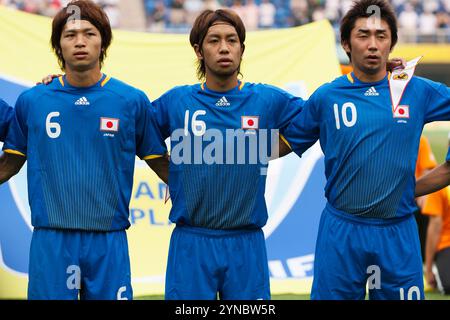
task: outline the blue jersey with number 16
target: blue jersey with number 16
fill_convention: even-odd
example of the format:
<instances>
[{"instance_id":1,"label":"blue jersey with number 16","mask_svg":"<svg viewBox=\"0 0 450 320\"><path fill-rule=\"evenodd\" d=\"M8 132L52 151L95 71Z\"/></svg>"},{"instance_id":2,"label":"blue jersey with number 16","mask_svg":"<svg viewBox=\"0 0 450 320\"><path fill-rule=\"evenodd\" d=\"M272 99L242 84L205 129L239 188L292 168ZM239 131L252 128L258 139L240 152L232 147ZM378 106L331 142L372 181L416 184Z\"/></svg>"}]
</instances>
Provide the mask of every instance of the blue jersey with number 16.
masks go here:
<instances>
[{"instance_id":1,"label":"blue jersey with number 16","mask_svg":"<svg viewBox=\"0 0 450 320\"><path fill-rule=\"evenodd\" d=\"M206 85L183 86L172 89L154 102L158 123L161 129L163 138L171 136L171 156L169 184L172 203L170 220L175 223L210 229L222 230L259 228L265 225L268 215L264 198L267 164L265 156L272 155L273 138L278 140L277 130L286 126L293 117L301 111L304 101L280 89L265 84L241 83L232 90L225 92L218 92L208 89Z\"/></svg>"}]
</instances>

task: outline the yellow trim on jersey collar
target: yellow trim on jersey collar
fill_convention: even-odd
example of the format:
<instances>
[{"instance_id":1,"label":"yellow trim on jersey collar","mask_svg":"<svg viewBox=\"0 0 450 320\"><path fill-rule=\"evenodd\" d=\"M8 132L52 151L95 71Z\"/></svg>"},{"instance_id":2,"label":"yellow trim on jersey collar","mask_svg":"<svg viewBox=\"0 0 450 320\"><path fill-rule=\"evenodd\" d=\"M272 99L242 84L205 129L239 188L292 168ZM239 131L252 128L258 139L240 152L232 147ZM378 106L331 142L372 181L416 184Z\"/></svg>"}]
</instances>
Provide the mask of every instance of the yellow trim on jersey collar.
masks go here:
<instances>
[{"instance_id":1,"label":"yellow trim on jersey collar","mask_svg":"<svg viewBox=\"0 0 450 320\"><path fill-rule=\"evenodd\" d=\"M354 80L351 74L351 72L347 74L347 77L351 84L352 83L353 85L354 81Z\"/></svg>"},{"instance_id":2,"label":"yellow trim on jersey collar","mask_svg":"<svg viewBox=\"0 0 450 320\"><path fill-rule=\"evenodd\" d=\"M109 82L111 78L110 76L106 76L103 80L100 85L102 86L100 87L103 87ZM64 80L63 76L62 76L58 77L58 78L60 82L63 87L65 86Z\"/></svg>"},{"instance_id":3,"label":"yellow trim on jersey collar","mask_svg":"<svg viewBox=\"0 0 450 320\"><path fill-rule=\"evenodd\" d=\"M354 82L354 80L351 74L351 72L347 74L347 77L349 81L353 84ZM391 72L389 71L388 70L387 79L390 79L391 76Z\"/></svg>"},{"instance_id":4,"label":"yellow trim on jersey collar","mask_svg":"<svg viewBox=\"0 0 450 320\"><path fill-rule=\"evenodd\" d=\"M106 76L104 80L102 81L101 86L102 87L104 87L105 86L107 82L110 82L108 81L112 78L110 76Z\"/></svg>"},{"instance_id":5,"label":"yellow trim on jersey collar","mask_svg":"<svg viewBox=\"0 0 450 320\"><path fill-rule=\"evenodd\" d=\"M5 149L4 151L5 153L18 155L26 157L26 155L18 151L10 149Z\"/></svg>"}]
</instances>

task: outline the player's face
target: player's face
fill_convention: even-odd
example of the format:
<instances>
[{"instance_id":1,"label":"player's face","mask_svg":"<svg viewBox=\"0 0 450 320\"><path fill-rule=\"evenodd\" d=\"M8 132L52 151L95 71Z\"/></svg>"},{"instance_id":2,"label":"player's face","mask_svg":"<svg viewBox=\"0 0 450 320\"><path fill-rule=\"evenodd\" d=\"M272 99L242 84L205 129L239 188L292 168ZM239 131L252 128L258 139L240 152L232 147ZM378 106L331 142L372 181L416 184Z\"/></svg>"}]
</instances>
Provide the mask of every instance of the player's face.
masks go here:
<instances>
[{"instance_id":1,"label":"player's face","mask_svg":"<svg viewBox=\"0 0 450 320\"><path fill-rule=\"evenodd\" d=\"M210 77L227 78L232 76L237 77L237 71L241 62L243 50L237 33L235 29L232 25L221 22L210 26L203 42L201 53L198 49L196 50L198 58L204 60L206 72L206 78Z\"/></svg>"},{"instance_id":2,"label":"player's face","mask_svg":"<svg viewBox=\"0 0 450 320\"><path fill-rule=\"evenodd\" d=\"M93 69L99 66L99 59L101 51L101 35L97 28L88 21L84 20L70 20L64 27L60 41L62 52L66 65L66 70L81 72Z\"/></svg>"},{"instance_id":3,"label":"player's face","mask_svg":"<svg viewBox=\"0 0 450 320\"><path fill-rule=\"evenodd\" d=\"M356 20L355 25L350 34L350 45L344 44L345 51L350 52L352 60L353 67L368 75L375 75L375 74L386 71L386 65L391 49L391 32L389 26L386 21L380 19L368 18L360 18Z\"/></svg>"}]
</instances>

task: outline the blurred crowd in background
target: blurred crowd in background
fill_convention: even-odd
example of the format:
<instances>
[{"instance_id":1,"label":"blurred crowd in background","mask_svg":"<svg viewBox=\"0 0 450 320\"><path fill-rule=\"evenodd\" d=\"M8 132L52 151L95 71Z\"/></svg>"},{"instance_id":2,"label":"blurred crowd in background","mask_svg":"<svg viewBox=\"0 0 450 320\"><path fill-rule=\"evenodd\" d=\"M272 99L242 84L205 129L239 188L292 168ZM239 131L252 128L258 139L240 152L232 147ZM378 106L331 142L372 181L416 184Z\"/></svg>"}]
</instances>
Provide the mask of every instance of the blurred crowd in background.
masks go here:
<instances>
[{"instance_id":1,"label":"blurred crowd in background","mask_svg":"<svg viewBox=\"0 0 450 320\"><path fill-rule=\"evenodd\" d=\"M232 8L240 15L249 31L260 29L293 27L327 18L338 32L339 21L351 5L353 0L96 0L106 11L114 28L145 30L151 32L167 32L184 33L189 32L195 18L201 11L208 8L213 10L222 7ZM398 19L400 42L425 42L438 43L450 41L450 0L392 0L391 2L396 10ZM70 0L0 0L0 4L16 8L24 11L52 17L63 5L64 7ZM140 25L137 26L138 16L142 16ZM132 28L130 22L135 22Z\"/></svg>"}]
</instances>

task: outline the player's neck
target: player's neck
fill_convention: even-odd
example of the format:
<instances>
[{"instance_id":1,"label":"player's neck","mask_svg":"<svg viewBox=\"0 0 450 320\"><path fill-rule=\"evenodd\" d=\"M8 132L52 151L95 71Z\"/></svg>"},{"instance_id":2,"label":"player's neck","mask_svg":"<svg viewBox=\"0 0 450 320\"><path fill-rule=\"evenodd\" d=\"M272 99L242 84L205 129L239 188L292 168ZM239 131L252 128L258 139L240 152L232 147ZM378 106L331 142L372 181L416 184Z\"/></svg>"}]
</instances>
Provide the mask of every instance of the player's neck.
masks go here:
<instances>
[{"instance_id":1,"label":"player's neck","mask_svg":"<svg viewBox=\"0 0 450 320\"><path fill-rule=\"evenodd\" d=\"M354 68L353 72L357 79L362 82L372 83L373 82L377 82L383 80L387 73L386 68L382 69L378 72L375 74L369 74L362 71L357 68Z\"/></svg>"},{"instance_id":2,"label":"player's neck","mask_svg":"<svg viewBox=\"0 0 450 320\"><path fill-rule=\"evenodd\" d=\"M238 85L238 81L237 77L231 77L223 79L219 78L215 78L206 76L206 84L207 88L213 91L221 92L225 92L231 90L237 86Z\"/></svg>"},{"instance_id":3,"label":"player's neck","mask_svg":"<svg viewBox=\"0 0 450 320\"><path fill-rule=\"evenodd\" d=\"M68 69L66 69L66 79L69 84L74 87L89 87L94 85L101 79L103 75L99 68L94 68L96 69L93 69L81 72L75 71Z\"/></svg>"}]
</instances>

